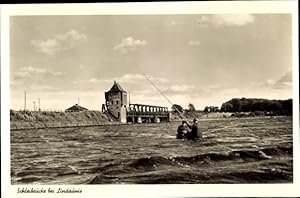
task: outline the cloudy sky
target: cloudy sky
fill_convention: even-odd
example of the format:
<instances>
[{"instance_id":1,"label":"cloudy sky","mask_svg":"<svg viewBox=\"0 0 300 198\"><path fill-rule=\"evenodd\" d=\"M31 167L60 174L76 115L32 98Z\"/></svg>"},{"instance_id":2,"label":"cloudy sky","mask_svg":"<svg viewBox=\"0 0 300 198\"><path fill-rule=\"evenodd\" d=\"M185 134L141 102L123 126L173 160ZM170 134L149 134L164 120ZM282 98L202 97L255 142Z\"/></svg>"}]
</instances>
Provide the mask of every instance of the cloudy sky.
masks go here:
<instances>
[{"instance_id":1,"label":"cloudy sky","mask_svg":"<svg viewBox=\"0 0 300 198\"><path fill-rule=\"evenodd\" d=\"M286 99L292 97L291 30L291 16L282 14L276 15L198 15L106 16L16 16L10 18L10 85L11 109L24 109L24 90L27 92L27 107L33 109L33 103L39 96L42 109L65 109L76 103L80 96L80 105L90 109L99 110L104 102L104 92L110 89L114 80L118 81L122 87L130 93L132 103L153 104L167 106L171 106L145 78L143 74L147 75L173 103L181 104L185 109L189 103L193 103L197 109L202 109L209 104L219 106L224 102L235 97L254 97L274 99Z\"/></svg>"}]
</instances>

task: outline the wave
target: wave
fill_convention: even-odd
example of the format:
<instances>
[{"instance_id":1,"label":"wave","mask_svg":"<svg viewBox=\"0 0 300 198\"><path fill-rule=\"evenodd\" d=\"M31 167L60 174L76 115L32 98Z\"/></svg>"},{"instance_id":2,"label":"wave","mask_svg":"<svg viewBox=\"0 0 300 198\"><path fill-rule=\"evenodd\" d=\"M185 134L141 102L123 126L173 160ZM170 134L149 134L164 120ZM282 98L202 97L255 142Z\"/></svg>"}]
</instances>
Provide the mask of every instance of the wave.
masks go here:
<instances>
[{"instance_id":1,"label":"wave","mask_svg":"<svg viewBox=\"0 0 300 198\"><path fill-rule=\"evenodd\" d=\"M276 146L278 147L264 148L257 150L236 150L226 153L207 153L191 156L163 157L165 156L152 156L125 160L119 164L113 164L113 166L106 166L98 175L88 182L89 184L112 183L118 183L121 181L125 183L195 183L215 183L218 181L222 183L261 183L271 181L283 182L292 181L292 164L291 160L288 160L282 163L277 162L276 157L284 155L290 155L292 152L292 147ZM232 166L235 160L237 167L226 171L215 172L199 171L200 170L207 170L211 166L228 166L229 162ZM265 168L256 170L244 168L251 165L254 162L266 164ZM287 165L291 168L284 169Z\"/></svg>"},{"instance_id":2,"label":"wave","mask_svg":"<svg viewBox=\"0 0 300 198\"><path fill-rule=\"evenodd\" d=\"M265 148L261 150L238 150L232 151L228 153L208 153L191 156L168 157L158 156L148 157L135 159L127 166L138 168L142 167L144 168L151 167L154 165L171 165L175 162L180 162L193 163L201 161L214 161L219 162L217 161L236 160L247 160L251 159L258 160L263 160L270 159L274 156L283 155L287 153L291 155L292 147L282 147L278 146L273 148Z\"/></svg>"},{"instance_id":3,"label":"wave","mask_svg":"<svg viewBox=\"0 0 300 198\"><path fill-rule=\"evenodd\" d=\"M240 184L245 183L291 183L293 179L292 173L279 169L269 169L263 170L259 169L259 170L230 171L222 172L213 172L207 173L199 171L190 172L169 170L160 171L159 174L153 172L149 172L142 174L136 174L124 176L123 177L104 175L99 175L90 180L88 184L99 184L116 183L120 183L151 184L197 184L212 183L216 184L219 183L236 183Z\"/></svg>"},{"instance_id":4,"label":"wave","mask_svg":"<svg viewBox=\"0 0 300 198\"><path fill-rule=\"evenodd\" d=\"M128 167L131 167L137 169L153 169L153 167L161 165L172 165L173 163L173 161L168 158L167 158L160 156L155 156L153 157L141 158L133 160L133 161L128 164Z\"/></svg>"}]
</instances>

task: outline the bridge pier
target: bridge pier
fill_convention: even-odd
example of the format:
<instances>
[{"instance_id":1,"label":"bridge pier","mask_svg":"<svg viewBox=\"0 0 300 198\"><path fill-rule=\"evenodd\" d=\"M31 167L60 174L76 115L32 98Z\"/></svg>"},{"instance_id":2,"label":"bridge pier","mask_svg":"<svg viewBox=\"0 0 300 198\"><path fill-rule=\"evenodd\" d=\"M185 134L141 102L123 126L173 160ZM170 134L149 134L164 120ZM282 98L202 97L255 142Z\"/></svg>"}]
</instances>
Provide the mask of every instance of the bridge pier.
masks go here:
<instances>
[{"instance_id":1,"label":"bridge pier","mask_svg":"<svg viewBox=\"0 0 300 198\"><path fill-rule=\"evenodd\" d=\"M142 118L140 117L137 118L137 123L142 123Z\"/></svg>"},{"instance_id":2,"label":"bridge pier","mask_svg":"<svg viewBox=\"0 0 300 198\"><path fill-rule=\"evenodd\" d=\"M160 123L160 118L159 117L155 117L154 120L155 123Z\"/></svg>"}]
</instances>

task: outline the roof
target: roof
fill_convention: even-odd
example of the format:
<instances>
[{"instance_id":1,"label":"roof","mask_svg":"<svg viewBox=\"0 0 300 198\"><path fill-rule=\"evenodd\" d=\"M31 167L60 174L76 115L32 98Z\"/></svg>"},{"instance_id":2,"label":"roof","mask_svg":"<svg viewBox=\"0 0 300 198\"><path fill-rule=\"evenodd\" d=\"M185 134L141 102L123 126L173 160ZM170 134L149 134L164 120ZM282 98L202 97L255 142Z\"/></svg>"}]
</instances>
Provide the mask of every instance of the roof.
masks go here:
<instances>
[{"instance_id":1,"label":"roof","mask_svg":"<svg viewBox=\"0 0 300 198\"><path fill-rule=\"evenodd\" d=\"M71 107L65 110L66 111L82 111L89 110L77 104L76 104Z\"/></svg>"},{"instance_id":2,"label":"roof","mask_svg":"<svg viewBox=\"0 0 300 198\"><path fill-rule=\"evenodd\" d=\"M122 92L126 92L115 80L114 83L110 90L107 92L120 92L118 91Z\"/></svg>"}]
</instances>

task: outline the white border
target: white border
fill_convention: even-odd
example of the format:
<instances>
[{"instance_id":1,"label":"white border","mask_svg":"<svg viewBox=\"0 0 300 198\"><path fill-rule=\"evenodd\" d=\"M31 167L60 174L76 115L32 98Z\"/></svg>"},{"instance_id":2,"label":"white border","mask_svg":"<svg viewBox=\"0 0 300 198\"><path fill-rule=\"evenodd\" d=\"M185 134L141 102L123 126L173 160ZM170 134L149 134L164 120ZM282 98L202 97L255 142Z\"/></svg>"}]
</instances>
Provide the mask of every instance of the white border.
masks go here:
<instances>
[{"instance_id":1,"label":"white border","mask_svg":"<svg viewBox=\"0 0 300 198\"><path fill-rule=\"evenodd\" d=\"M300 177L299 145L300 141L299 132L299 72L298 51L299 47L298 42L298 1L231 1L227 2L223 1L219 2L214 1L212 2L197 2L131 3L73 4L5 5L1 6L1 152L1 175L2 195L4 198L9 197L53 197L57 196L72 197L120 197L161 197L194 197L198 196L229 197L227 196L235 197L239 196L258 197L268 196L279 197L292 197L300 196L299 183L300 185ZM83 189L83 193L79 194L17 194L17 187L42 187L46 188L51 187L67 187L69 186L37 185L10 185L10 142L9 119L9 31L9 25L8 20L9 16L24 15L109 15L116 14L120 15L153 14L212 14L215 13L251 13L255 14L264 13L288 13L292 14L293 26L293 31L292 35L293 43L293 106L294 113L293 117L294 137L294 184L230 184L180 185L176 184L172 185L79 185L74 187Z\"/></svg>"}]
</instances>

